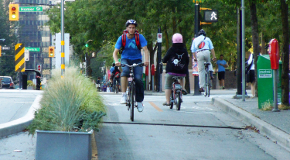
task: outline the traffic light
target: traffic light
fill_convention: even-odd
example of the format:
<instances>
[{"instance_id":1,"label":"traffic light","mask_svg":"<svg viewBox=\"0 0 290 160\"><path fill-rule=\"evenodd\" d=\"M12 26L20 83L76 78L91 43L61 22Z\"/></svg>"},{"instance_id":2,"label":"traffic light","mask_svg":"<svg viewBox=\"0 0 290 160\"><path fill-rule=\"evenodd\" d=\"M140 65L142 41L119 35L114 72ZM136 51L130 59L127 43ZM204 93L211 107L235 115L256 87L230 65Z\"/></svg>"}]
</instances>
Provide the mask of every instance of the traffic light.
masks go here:
<instances>
[{"instance_id":1,"label":"traffic light","mask_svg":"<svg viewBox=\"0 0 290 160\"><path fill-rule=\"evenodd\" d=\"M9 21L19 21L19 4L9 4Z\"/></svg>"},{"instance_id":2,"label":"traffic light","mask_svg":"<svg viewBox=\"0 0 290 160\"><path fill-rule=\"evenodd\" d=\"M54 46L50 46L49 49L49 57L55 57L55 51L53 50L55 50Z\"/></svg>"},{"instance_id":3,"label":"traffic light","mask_svg":"<svg viewBox=\"0 0 290 160\"><path fill-rule=\"evenodd\" d=\"M85 47L88 47L90 45L86 44L85 43Z\"/></svg>"}]
</instances>

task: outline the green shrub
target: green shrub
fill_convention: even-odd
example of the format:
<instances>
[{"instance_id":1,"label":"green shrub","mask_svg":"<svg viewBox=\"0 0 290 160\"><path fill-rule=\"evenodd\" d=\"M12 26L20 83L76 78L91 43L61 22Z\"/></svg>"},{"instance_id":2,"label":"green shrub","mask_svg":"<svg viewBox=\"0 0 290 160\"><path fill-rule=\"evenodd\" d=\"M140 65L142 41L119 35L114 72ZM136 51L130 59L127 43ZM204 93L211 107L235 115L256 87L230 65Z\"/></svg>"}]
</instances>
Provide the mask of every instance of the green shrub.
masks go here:
<instances>
[{"instance_id":1,"label":"green shrub","mask_svg":"<svg viewBox=\"0 0 290 160\"><path fill-rule=\"evenodd\" d=\"M33 86L34 85L32 81L30 80L27 81L27 86Z\"/></svg>"},{"instance_id":2,"label":"green shrub","mask_svg":"<svg viewBox=\"0 0 290 160\"><path fill-rule=\"evenodd\" d=\"M72 67L68 67L65 71L64 78L61 78L60 70L54 70L52 77L46 87L44 91L43 96L40 102L41 108L35 113L35 117L31 124L29 125L28 129L30 134L34 134L36 130L45 130L68 131L87 131L91 129L98 130L98 126L102 118L105 114L105 106L101 97L98 93L94 85L90 79L85 77L81 75L77 68Z\"/></svg>"}]
</instances>

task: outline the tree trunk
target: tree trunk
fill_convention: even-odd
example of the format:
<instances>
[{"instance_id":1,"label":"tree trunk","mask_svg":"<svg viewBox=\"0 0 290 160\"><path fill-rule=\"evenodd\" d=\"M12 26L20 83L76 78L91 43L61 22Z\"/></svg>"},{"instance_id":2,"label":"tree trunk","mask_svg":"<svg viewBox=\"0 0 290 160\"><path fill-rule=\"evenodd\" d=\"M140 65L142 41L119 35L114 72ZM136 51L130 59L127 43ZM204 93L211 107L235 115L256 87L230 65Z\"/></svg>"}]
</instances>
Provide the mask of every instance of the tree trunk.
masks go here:
<instances>
[{"instance_id":1,"label":"tree trunk","mask_svg":"<svg viewBox=\"0 0 290 160\"><path fill-rule=\"evenodd\" d=\"M282 62L282 68L281 81L282 95L281 103L284 105L289 106L289 79L288 75L289 69L289 36L288 29L289 31L288 18L288 4L284 1L286 0L280 0L281 2L281 7L282 25L282 58L281 56Z\"/></svg>"},{"instance_id":2,"label":"tree trunk","mask_svg":"<svg viewBox=\"0 0 290 160\"><path fill-rule=\"evenodd\" d=\"M250 1L250 6L251 20L252 36L253 47L254 55L254 63L256 67L255 68L255 77L256 81L255 88L255 95L252 96L258 96L257 87L257 58L260 53L259 46L259 39L258 28L258 24L256 8L256 4L252 1Z\"/></svg>"}]
</instances>

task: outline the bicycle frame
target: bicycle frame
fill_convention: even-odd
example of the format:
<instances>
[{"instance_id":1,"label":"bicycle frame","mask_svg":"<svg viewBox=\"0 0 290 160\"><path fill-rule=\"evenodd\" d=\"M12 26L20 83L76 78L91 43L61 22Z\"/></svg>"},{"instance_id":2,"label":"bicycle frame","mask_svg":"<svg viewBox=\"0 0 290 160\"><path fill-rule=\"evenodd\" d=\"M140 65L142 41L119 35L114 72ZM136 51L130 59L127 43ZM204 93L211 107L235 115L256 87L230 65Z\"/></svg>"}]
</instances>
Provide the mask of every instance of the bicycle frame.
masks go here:
<instances>
[{"instance_id":1,"label":"bicycle frame","mask_svg":"<svg viewBox=\"0 0 290 160\"><path fill-rule=\"evenodd\" d=\"M135 81L134 76L134 69L132 68L139 66L143 66L144 64L145 63L141 63L137 64L130 65L126 64L121 64L122 67L126 67L125 66L129 67L130 72L129 73L129 77L131 80L130 85L128 85L128 93L126 106L128 106L128 110L130 111L130 117L131 121L134 121L134 107L136 107L135 99L136 95Z\"/></svg>"}]
</instances>

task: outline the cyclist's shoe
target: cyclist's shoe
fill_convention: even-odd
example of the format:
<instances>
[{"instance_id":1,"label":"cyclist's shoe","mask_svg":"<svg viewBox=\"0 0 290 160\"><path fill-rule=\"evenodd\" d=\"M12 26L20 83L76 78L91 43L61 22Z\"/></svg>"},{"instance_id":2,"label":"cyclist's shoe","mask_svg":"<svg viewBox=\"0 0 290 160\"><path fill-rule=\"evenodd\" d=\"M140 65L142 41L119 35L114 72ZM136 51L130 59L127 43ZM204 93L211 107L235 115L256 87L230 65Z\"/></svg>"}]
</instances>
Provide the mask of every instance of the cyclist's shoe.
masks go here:
<instances>
[{"instance_id":1,"label":"cyclist's shoe","mask_svg":"<svg viewBox=\"0 0 290 160\"><path fill-rule=\"evenodd\" d=\"M183 89L182 88L182 93L183 95L187 95L187 91Z\"/></svg>"},{"instance_id":2,"label":"cyclist's shoe","mask_svg":"<svg viewBox=\"0 0 290 160\"><path fill-rule=\"evenodd\" d=\"M164 101L163 106L170 106L170 104L166 102L165 103Z\"/></svg>"},{"instance_id":3,"label":"cyclist's shoe","mask_svg":"<svg viewBox=\"0 0 290 160\"><path fill-rule=\"evenodd\" d=\"M123 94L121 98L120 104L126 104L127 96L127 94Z\"/></svg>"},{"instance_id":4,"label":"cyclist's shoe","mask_svg":"<svg viewBox=\"0 0 290 160\"><path fill-rule=\"evenodd\" d=\"M137 102L137 106L138 112L142 112L144 108L144 107L142 103L143 102Z\"/></svg>"},{"instance_id":5,"label":"cyclist's shoe","mask_svg":"<svg viewBox=\"0 0 290 160\"><path fill-rule=\"evenodd\" d=\"M205 89L201 88L200 87L199 92L204 92L204 90Z\"/></svg>"}]
</instances>

